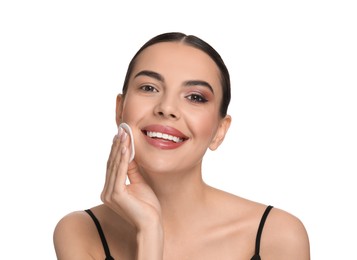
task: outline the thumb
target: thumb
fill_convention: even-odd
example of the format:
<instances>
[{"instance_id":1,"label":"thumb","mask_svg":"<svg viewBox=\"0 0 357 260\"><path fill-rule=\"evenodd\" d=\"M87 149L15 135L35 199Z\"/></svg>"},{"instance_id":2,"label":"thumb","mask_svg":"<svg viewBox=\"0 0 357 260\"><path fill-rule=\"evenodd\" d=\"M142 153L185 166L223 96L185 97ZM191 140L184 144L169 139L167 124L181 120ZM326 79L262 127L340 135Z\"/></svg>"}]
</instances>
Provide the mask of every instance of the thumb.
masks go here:
<instances>
[{"instance_id":1,"label":"thumb","mask_svg":"<svg viewBox=\"0 0 357 260\"><path fill-rule=\"evenodd\" d=\"M139 170L139 168L136 162L134 160L129 164L128 169L128 173L127 173L130 183L145 183L145 181Z\"/></svg>"}]
</instances>

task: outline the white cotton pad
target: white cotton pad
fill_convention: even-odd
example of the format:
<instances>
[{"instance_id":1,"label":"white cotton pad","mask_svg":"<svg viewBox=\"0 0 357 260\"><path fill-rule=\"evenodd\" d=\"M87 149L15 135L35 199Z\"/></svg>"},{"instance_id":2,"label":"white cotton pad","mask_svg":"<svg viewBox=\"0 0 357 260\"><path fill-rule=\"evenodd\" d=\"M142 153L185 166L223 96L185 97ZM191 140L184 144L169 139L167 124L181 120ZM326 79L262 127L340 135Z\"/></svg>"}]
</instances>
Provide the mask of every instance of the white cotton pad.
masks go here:
<instances>
[{"instance_id":1,"label":"white cotton pad","mask_svg":"<svg viewBox=\"0 0 357 260\"><path fill-rule=\"evenodd\" d=\"M129 135L131 139L131 150L130 148L131 152L130 157L129 163L130 162L134 159L135 153L134 142L134 138L132 132L132 131L129 125L125 123L122 123L118 126L124 129Z\"/></svg>"}]
</instances>

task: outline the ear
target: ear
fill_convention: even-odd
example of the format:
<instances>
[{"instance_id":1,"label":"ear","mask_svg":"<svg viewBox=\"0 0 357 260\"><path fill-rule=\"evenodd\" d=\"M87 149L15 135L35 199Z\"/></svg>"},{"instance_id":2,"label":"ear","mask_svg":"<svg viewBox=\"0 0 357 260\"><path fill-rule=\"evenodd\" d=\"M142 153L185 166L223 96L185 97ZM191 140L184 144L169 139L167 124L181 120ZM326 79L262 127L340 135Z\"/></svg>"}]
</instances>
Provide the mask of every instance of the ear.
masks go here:
<instances>
[{"instance_id":1,"label":"ear","mask_svg":"<svg viewBox=\"0 0 357 260\"><path fill-rule=\"evenodd\" d=\"M210 146L209 144L209 149L213 151L217 149L223 141L228 130L230 126L231 122L231 116L227 115L221 120L221 121L215 136L211 142Z\"/></svg>"},{"instance_id":2,"label":"ear","mask_svg":"<svg viewBox=\"0 0 357 260\"><path fill-rule=\"evenodd\" d=\"M118 127L119 125L122 121L123 104L124 99L122 94L118 94L116 100L116 122Z\"/></svg>"}]
</instances>

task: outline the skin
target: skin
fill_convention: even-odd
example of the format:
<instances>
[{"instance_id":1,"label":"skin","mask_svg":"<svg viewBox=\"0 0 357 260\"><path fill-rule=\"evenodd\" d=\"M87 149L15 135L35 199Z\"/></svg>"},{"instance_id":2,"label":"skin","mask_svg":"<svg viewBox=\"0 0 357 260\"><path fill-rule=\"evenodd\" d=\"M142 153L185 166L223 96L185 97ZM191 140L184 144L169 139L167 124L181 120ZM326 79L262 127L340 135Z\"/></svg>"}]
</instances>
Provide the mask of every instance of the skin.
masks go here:
<instances>
[{"instance_id":1,"label":"skin","mask_svg":"<svg viewBox=\"0 0 357 260\"><path fill-rule=\"evenodd\" d=\"M136 155L134 160L129 164L130 139L124 131L120 131L114 138L108 161L105 183L101 197L103 204L92 208L103 229L113 257L117 259L146 259L150 260L163 259L175 260L192 259L249 259L254 255L255 240L258 226L266 206L216 189L205 184L202 178L202 160L207 149L216 150L223 141L231 121L230 115L223 118L218 114L222 95L218 68L208 55L198 49L176 42L165 43L150 46L140 54L130 79L126 96L118 95L117 99L116 120L118 125L124 121L130 125L134 135ZM305 228L298 218L280 209L273 208L266 221L262 235L260 255L265 260L310 260L308 238ZM96 228L87 213L80 211L69 214L61 219L57 225L54 234L54 243L58 259L104 259L103 248ZM175 149L164 149L165 142L158 141L155 145L151 144L143 132L150 125L168 126L179 130L185 137L185 141ZM187 84L188 81L201 81L206 83L194 84ZM127 176L131 184L125 184Z\"/></svg>"}]
</instances>

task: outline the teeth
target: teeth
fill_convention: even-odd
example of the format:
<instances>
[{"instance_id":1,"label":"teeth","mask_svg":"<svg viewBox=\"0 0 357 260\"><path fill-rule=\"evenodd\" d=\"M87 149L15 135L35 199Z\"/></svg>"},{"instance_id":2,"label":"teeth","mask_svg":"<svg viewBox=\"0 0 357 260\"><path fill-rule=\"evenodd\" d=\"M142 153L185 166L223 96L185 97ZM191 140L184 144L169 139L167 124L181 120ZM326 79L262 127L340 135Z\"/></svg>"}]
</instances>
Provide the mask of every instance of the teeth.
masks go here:
<instances>
[{"instance_id":1,"label":"teeth","mask_svg":"<svg viewBox=\"0 0 357 260\"><path fill-rule=\"evenodd\" d=\"M148 131L147 130L146 135L152 138L155 137L155 138L159 138L172 141L178 143L178 142L182 142L183 140L183 139L178 137L166 134L159 132L152 132Z\"/></svg>"}]
</instances>

